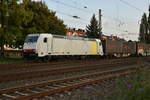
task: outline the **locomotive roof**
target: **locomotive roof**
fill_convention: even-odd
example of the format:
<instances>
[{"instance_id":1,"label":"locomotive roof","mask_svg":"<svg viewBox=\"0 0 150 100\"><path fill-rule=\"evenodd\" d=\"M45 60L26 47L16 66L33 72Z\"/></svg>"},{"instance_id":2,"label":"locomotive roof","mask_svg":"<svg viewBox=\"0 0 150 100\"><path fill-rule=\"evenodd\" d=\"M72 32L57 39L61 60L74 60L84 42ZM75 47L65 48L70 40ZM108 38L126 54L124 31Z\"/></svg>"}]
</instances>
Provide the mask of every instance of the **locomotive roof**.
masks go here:
<instances>
[{"instance_id":1,"label":"locomotive roof","mask_svg":"<svg viewBox=\"0 0 150 100\"><path fill-rule=\"evenodd\" d=\"M74 40L82 40L91 41L95 41L97 39L93 38L87 38L81 37L69 36L57 35L51 34L55 39L56 38L60 38ZM38 33L36 34L29 34L29 36L38 36L44 34L49 34L51 33Z\"/></svg>"},{"instance_id":2,"label":"locomotive roof","mask_svg":"<svg viewBox=\"0 0 150 100\"><path fill-rule=\"evenodd\" d=\"M53 35L53 37L57 38L61 38L74 40L84 40L91 41L95 41L97 39L91 38L87 38L81 37L69 36L57 35Z\"/></svg>"}]
</instances>

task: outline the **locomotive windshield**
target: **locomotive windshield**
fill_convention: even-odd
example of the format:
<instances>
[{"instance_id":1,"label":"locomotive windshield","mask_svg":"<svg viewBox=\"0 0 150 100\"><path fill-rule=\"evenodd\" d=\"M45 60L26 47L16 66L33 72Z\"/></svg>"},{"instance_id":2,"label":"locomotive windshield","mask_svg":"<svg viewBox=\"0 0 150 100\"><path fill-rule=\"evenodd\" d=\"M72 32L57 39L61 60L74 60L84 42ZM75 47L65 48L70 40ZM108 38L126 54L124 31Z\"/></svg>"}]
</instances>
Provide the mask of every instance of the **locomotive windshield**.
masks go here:
<instances>
[{"instance_id":1,"label":"locomotive windshield","mask_svg":"<svg viewBox=\"0 0 150 100\"><path fill-rule=\"evenodd\" d=\"M26 40L25 41L26 43L31 42L37 42L39 36L37 35L35 36L27 36Z\"/></svg>"}]
</instances>

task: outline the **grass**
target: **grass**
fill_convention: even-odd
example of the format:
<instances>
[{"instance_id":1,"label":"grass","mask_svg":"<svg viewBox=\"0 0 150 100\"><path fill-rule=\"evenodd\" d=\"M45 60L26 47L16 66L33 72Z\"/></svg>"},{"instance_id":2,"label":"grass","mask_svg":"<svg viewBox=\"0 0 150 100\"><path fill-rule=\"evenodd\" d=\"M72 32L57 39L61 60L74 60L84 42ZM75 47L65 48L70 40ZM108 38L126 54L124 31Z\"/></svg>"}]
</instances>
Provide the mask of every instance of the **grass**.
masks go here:
<instances>
[{"instance_id":1,"label":"grass","mask_svg":"<svg viewBox=\"0 0 150 100\"><path fill-rule=\"evenodd\" d=\"M0 64L8 64L21 63L26 62L24 61L27 61L22 58L10 58L4 57L0 57Z\"/></svg>"},{"instance_id":2,"label":"grass","mask_svg":"<svg viewBox=\"0 0 150 100\"><path fill-rule=\"evenodd\" d=\"M118 80L116 89L116 93L114 93L110 96L108 96L106 100L150 100L150 76L149 69L147 68L142 69L138 70L136 75L130 76L127 78L123 78Z\"/></svg>"}]
</instances>

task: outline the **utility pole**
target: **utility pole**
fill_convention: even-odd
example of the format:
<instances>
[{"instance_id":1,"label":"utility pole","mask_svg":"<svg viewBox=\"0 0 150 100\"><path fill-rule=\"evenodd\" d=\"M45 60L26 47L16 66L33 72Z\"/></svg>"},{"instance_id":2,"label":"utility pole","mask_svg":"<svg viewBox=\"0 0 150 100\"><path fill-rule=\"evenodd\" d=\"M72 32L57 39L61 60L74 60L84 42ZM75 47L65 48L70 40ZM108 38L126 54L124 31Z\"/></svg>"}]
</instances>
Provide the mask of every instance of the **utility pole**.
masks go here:
<instances>
[{"instance_id":1,"label":"utility pole","mask_svg":"<svg viewBox=\"0 0 150 100\"><path fill-rule=\"evenodd\" d=\"M102 15L101 13L101 9L99 9L99 36L101 40L102 36L101 38L102 35L102 23L101 19Z\"/></svg>"}]
</instances>

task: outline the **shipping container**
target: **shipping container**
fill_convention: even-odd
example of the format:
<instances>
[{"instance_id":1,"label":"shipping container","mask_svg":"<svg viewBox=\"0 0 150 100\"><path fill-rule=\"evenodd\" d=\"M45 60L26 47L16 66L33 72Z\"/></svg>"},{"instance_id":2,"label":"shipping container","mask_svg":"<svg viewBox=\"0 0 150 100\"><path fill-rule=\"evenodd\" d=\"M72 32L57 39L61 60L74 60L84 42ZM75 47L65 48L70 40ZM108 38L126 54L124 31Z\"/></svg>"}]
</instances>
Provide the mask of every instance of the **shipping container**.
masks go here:
<instances>
[{"instance_id":1,"label":"shipping container","mask_svg":"<svg viewBox=\"0 0 150 100\"><path fill-rule=\"evenodd\" d=\"M123 41L121 40L111 40L107 39L109 40L104 40L103 42L103 46L105 55L109 55L120 54L122 53L122 47Z\"/></svg>"},{"instance_id":2,"label":"shipping container","mask_svg":"<svg viewBox=\"0 0 150 100\"><path fill-rule=\"evenodd\" d=\"M123 54L128 54L132 55L136 54L136 42L123 42L123 46L122 51Z\"/></svg>"}]
</instances>

